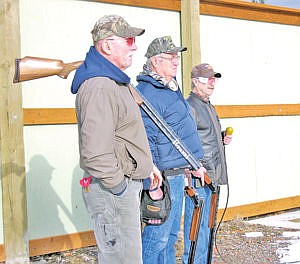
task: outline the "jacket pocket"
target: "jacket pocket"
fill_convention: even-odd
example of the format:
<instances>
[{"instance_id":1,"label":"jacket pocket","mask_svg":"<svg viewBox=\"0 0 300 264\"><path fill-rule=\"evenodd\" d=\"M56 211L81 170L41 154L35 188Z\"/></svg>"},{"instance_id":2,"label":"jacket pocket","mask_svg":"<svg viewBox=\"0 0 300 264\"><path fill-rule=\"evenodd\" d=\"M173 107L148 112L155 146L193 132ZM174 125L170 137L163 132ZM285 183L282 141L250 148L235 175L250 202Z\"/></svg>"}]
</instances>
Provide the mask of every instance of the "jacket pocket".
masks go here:
<instances>
[{"instance_id":1,"label":"jacket pocket","mask_svg":"<svg viewBox=\"0 0 300 264\"><path fill-rule=\"evenodd\" d=\"M126 144L119 142L116 143L115 154L117 158L119 167L121 168L124 174L130 177L135 170L136 168L136 161L133 157L128 148L126 145Z\"/></svg>"}]
</instances>

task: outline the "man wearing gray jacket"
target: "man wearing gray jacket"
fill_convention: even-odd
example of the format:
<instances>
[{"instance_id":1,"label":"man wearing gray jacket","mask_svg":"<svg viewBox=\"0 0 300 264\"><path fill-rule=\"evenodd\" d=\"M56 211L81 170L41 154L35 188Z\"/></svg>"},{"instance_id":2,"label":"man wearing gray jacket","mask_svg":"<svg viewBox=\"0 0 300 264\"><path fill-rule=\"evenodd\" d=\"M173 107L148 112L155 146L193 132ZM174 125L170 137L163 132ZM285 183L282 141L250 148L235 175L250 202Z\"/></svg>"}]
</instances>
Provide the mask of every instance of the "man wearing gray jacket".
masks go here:
<instances>
[{"instance_id":1,"label":"man wearing gray jacket","mask_svg":"<svg viewBox=\"0 0 300 264\"><path fill-rule=\"evenodd\" d=\"M221 127L217 113L214 107L209 100L214 90L216 80L221 77L221 74L214 72L212 66L206 63L194 66L191 73L192 91L187 99L188 102L191 107L197 126L197 130L200 137L204 152L203 165L206 168L208 176L216 186L228 183L225 155L225 150L224 145L231 143L231 136L227 135L222 132ZM208 250L211 237L211 231L208 226L208 222L210 210L211 191L208 186L202 187L198 180L193 177L192 183L200 198L204 199L204 205L202 213L202 218L195 255L194 264L206 264L210 258L210 254ZM184 248L183 263L187 263L190 249L189 232L193 213L194 205L190 199L186 199L185 205L184 224Z\"/></svg>"}]
</instances>

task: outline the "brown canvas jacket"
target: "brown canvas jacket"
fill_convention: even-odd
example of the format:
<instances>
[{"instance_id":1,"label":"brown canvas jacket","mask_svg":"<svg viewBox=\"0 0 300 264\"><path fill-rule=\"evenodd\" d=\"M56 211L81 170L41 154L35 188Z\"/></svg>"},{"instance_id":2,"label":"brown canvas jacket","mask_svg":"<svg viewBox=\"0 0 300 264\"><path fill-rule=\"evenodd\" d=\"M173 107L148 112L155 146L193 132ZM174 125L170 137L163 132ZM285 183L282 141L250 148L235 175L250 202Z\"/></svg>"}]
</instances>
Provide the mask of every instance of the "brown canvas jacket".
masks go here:
<instances>
[{"instance_id":1,"label":"brown canvas jacket","mask_svg":"<svg viewBox=\"0 0 300 264\"><path fill-rule=\"evenodd\" d=\"M133 179L143 179L149 177L153 167L152 159L145 130L138 105L134 101L130 93L129 89L125 86L105 77L96 77L87 80L82 84L77 94L76 101L76 113L78 122L79 138L80 166L87 174L99 179L101 184L113 193L118 193L124 189L125 179L125 175Z\"/></svg>"}]
</instances>

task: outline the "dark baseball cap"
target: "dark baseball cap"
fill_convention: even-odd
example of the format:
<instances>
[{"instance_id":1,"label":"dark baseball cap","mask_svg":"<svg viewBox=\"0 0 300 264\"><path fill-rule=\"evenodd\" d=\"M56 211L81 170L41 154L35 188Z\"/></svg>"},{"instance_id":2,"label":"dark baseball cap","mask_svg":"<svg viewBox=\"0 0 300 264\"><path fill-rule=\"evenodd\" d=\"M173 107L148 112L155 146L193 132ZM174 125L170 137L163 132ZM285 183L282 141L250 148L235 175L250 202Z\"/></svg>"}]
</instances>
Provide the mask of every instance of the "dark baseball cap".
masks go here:
<instances>
[{"instance_id":1,"label":"dark baseball cap","mask_svg":"<svg viewBox=\"0 0 300 264\"><path fill-rule=\"evenodd\" d=\"M217 72L214 72L212 66L207 63L204 63L197 65L193 67L191 74L191 78L195 78L199 77L210 78L212 77L219 78L221 77L221 74Z\"/></svg>"},{"instance_id":2,"label":"dark baseball cap","mask_svg":"<svg viewBox=\"0 0 300 264\"><path fill-rule=\"evenodd\" d=\"M125 38L130 38L142 35L145 31L145 29L130 26L126 20L122 17L117 15L108 15L101 17L95 24L93 30L91 31L93 39L94 42L113 36L117 36Z\"/></svg>"},{"instance_id":3,"label":"dark baseball cap","mask_svg":"<svg viewBox=\"0 0 300 264\"><path fill-rule=\"evenodd\" d=\"M145 57L149 58L162 53L174 53L186 51L188 49L185 47L176 47L172 40L170 36L166 36L158 38L157 38L152 41L148 47Z\"/></svg>"}]
</instances>

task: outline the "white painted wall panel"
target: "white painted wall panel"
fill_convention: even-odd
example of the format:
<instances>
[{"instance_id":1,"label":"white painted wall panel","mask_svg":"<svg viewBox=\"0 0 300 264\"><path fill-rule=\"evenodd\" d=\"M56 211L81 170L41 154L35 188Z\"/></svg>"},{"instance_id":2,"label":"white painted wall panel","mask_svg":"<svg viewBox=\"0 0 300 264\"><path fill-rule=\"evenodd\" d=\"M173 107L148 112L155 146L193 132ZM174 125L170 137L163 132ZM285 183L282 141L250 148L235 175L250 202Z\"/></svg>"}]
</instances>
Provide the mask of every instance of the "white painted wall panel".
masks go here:
<instances>
[{"instance_id":1,"label":"white painted wall panel","mask_svg":"<svg viewBox=\"0 0 300 264\"><path fill-rule=\"evenodd\" d=\"M209 62L214 66L215 70L221 72L223 76L218 85L218 89L214 95L214 103L219 104L283 104L300 103L300 66L299 68L300 54L299 50L300 42L300 27L236 19L207 16L201 16L200 22L202 62Z\"/></svg>"},{"instance_id":2,"label":"white painted wall panel","mask_svg":"<svg viewBox=\"0 0 300 264\"><path fill-rule=\"evenodd\" d=\"M230 192L229 206L234 206L288 197L300 195L300 116L290 116L288 117L269 117L247 118L223 119L221 121L223 127L231 126L234 127L234 137L232 143L226 147L226 152L228 168ZM225 197L227 193L223 187L221 206L224 204Z\"/></svg>"},{"instance_id":3,"label":"white painted wall panel","mask_svg":"<svg viewBox=\"0 0 300 264\"><path fill-rule=\"evenodd\" d=\"M89 218L81 196L81 188L79 181L82 176L82 171L79 167L78 162L79 161L77 127L76 125L53 125L49 126L30 126L24 127L24 133L26 169L26 179L28 214L28 222L30 239L52 236L68 233L75 233L91 229Z\"/></svg>"}]
</instances>

